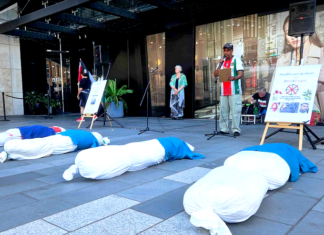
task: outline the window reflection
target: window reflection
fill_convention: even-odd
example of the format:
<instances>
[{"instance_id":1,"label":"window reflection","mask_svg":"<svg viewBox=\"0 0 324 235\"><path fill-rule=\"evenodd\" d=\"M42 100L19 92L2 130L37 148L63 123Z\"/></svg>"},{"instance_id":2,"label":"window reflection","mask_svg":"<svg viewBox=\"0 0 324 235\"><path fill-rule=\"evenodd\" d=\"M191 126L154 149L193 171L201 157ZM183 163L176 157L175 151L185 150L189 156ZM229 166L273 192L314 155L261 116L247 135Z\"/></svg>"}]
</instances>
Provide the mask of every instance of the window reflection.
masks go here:
<instances>
[{"instance_id":1,"label":"window reflection","mask_svg":"<svg viewBox=\"0 0 324 235\"><path fill-rule=\"evenodd\" d=\"M156 34L147 36L147 54L148 58L149 72L156 67L159 68L151 75L150 91L152 110L153 116L161 116L165 114L165 34L163 33Z\"/></svg>"}]
</instances>

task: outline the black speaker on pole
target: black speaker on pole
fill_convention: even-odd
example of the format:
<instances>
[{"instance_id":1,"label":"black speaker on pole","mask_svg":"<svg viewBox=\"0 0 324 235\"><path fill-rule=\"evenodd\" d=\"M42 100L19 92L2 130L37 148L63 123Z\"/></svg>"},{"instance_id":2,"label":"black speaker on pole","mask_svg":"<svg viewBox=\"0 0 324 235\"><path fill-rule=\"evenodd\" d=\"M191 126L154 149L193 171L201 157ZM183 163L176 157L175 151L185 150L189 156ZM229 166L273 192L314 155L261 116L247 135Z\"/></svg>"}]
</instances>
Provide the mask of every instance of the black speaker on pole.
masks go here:
<instances>
[{"instance_id":1,"label":"black speaker on pole","mask_svg":"<svg viewBox=\"0 0 324 235\"><path fill-rule=\"evenodd\" d=\"M311 35L315 33L315 29L316 1L303 1L305 2L294 3L290 4L289 13L289 30L288 35L297 37L298 36L305 35L303 36Z\"/></svg>"}]
</instances>

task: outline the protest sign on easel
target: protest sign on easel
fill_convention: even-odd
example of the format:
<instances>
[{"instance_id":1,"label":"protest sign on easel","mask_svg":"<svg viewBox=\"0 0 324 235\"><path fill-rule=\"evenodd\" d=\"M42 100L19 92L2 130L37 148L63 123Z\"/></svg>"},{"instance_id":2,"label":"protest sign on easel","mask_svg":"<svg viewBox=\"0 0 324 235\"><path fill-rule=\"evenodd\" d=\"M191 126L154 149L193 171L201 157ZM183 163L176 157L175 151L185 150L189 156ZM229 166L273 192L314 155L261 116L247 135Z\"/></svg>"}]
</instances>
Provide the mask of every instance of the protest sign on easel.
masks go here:
<instances>
[{"instance_id":1,"label":"protest sign on easel","mask_svg":"<svg viewBox=\"0 0 324 235\"><path fill-rule=\"evenodd\" d=\"M299 150L302 150L303 136L305 134L307 138L311 143L314 149L316 148L308 133L309 132L318 138L306 125L310 121L316 92L321 65L307 65L303 66L277 67L269 102L265 119L266 125L261 141L260 145L262 145L266 139L285 129L295 129L299 135ZM280 128L270 135L266 136L268 128Z\"/></svg>"},{"instance_id":2,"label":"protest sign on easel","mask_svg":"<svg viewBox=\"0 0 324 235\"><path fill-rule=\"evenodd\" d=\"M101 81L93 82L91 88L89 96L83 113L81 117L82 120L81 121L78 127L79 129L84 119L84 118L88 117L92 118L90 129L92 129L93 124L95 115L97 112L99 108L103 94L104 91L106 86L107 80L105 80Z\"/></svg>"}]
</instances>

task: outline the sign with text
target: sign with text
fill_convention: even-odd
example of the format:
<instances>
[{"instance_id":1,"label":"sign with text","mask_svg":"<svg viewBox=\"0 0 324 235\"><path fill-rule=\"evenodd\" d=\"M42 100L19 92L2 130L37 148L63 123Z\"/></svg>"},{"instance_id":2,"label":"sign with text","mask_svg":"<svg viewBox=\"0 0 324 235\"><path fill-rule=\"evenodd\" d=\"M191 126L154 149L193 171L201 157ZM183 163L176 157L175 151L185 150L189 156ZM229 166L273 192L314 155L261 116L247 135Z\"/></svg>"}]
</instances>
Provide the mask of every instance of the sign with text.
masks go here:
<instances>
[{"instance_id":1,"label":"sign with text","mask_svg":"<svg viewBox=\"0 0 324 235\"><path fill-rule=\"evenodd\" d=\"M89 96L85 107L84 114L93 114L98 112L99 107L103 94L106 84L107 80L103 80L105 81L101 81L93 82L91 88Z\"/></svg>"},{"instance_id":2,"label":"sign with text","mask_svg":"<svg viewBox=\"0 0 324 235\"><path fill-rule=\"evenodd\" d=\"M297 123L310 122L315 97L321 65L306 65L303 66L277 67L275 76L272 87L270 99L266 115L265 122L280 122Z\"/></svg>"}]
</instances>

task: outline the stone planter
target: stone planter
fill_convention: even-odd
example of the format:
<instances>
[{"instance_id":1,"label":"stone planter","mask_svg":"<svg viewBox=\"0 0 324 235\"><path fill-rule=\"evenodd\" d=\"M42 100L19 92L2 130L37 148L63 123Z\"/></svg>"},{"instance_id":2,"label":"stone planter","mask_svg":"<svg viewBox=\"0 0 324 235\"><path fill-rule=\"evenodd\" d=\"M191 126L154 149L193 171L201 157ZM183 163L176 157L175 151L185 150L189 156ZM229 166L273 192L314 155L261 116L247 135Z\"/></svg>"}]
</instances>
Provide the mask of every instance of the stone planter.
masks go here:
<instances>
[{"instance_id":1,"label":"stone planter","mask_svg":"<svg viewBox=\"0 0 324 235\"><path fill-rule=\"evenodd\" d=\"M119 101L119 107L116 106L114 102L113 102L108 105L107 112L108 115L113 118L119 118L124 117L124 113L123 102L121 101Z\"/></svg>"}]
</instances>

